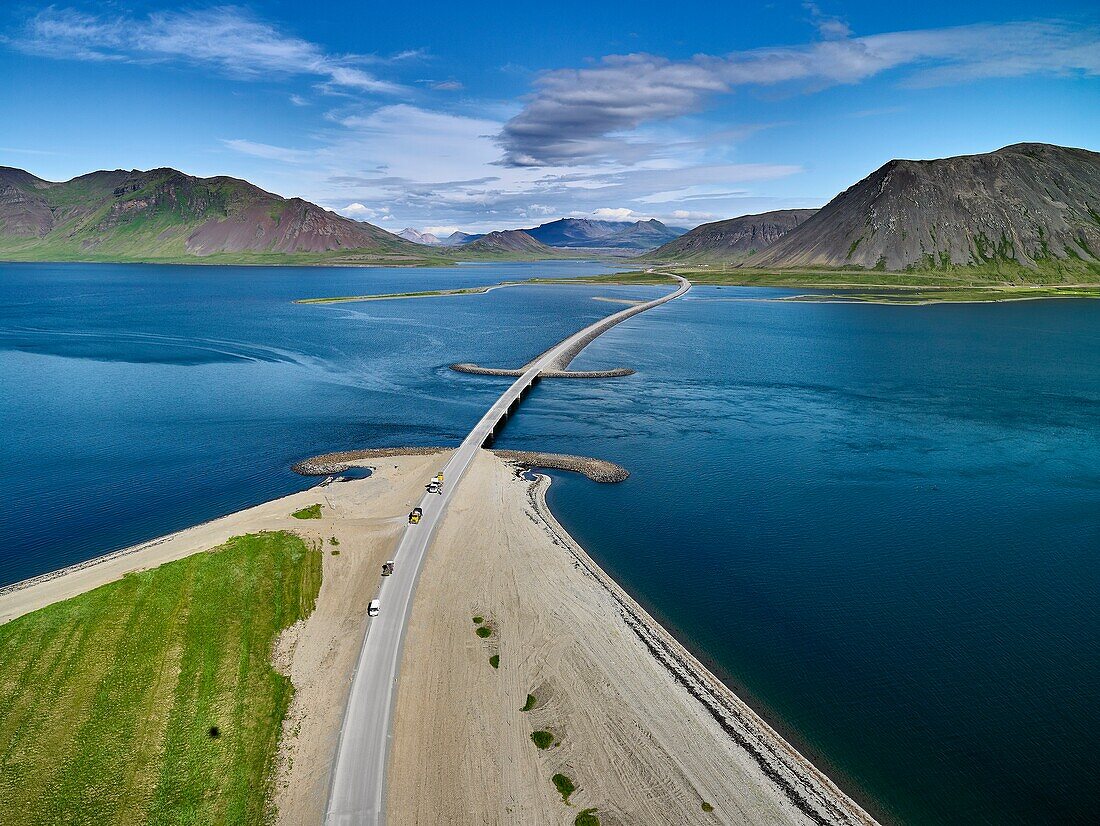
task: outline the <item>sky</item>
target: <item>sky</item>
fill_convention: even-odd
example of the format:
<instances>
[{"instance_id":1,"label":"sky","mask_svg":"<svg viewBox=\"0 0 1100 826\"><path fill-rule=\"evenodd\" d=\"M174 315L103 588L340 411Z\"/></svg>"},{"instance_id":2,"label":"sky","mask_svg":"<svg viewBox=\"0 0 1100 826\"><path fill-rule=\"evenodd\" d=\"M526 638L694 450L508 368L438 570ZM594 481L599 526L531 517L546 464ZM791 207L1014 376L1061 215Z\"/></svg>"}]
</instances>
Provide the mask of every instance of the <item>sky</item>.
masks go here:
<instances>
[{"instance_id":1,"label":"sky","mask_svg":"<svg viewBox=\"0 0 1100 826\"><path fill-rule=\"evenodd\" d=\"M928 158L984 152L1024 140L1100 149L1100 8L1093 2L792 2L711 2L397 3L283 0L235 5L113 1L38 3L4 0L0 16L0 165L20 167L48 180L63 180L97 169L174 167L197 176L237 176L284 196L297 196L396 232L407 225L440 234L533 226L555 218L654 219L683 227L765 210L819 206L893 157Z\"/></svg>"}]
</instances>

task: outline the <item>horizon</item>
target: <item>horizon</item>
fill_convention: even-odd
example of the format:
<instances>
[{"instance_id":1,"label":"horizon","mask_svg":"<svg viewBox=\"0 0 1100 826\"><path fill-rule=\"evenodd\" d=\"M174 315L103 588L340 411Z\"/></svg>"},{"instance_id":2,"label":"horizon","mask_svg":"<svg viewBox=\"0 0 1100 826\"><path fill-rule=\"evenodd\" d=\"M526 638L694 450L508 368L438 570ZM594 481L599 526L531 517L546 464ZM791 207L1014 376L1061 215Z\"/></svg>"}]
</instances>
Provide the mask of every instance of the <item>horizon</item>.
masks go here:
<instances>
[{"instance_id":1,"label":"horizon","mask_svg":"<svg viewBox=\"0 0 1100 826\"><path fill-rule=\"evenodd\" d=\"M818 208L892 158L926 159L983 153L1024 141L1097 149L1100 103L1100 16L1089 3L1060 3L1036 17L1023 3L932 4L915 13L860 3L785 2L754 10L753 26L742 25L738 9L710 10L703 26L688 5L675 17L638 8L627 18L616 7L559 6L551 17L495 3L475 18L434 3L413 17L403 10L338 3L323 20L276 4L172 7L153 2L126 2L105 13L92 3L11 7L0 16L0 68L13 80L0 95L9 117L0 136L0 162L56 182L98 170L171 167L199 177L233 176L285 197L297 197L397 234L408 227L439 236L534 227L563 217L629 222L652 219L687 229L713 221L781 209Z\"/></svg>"}]
</instances>

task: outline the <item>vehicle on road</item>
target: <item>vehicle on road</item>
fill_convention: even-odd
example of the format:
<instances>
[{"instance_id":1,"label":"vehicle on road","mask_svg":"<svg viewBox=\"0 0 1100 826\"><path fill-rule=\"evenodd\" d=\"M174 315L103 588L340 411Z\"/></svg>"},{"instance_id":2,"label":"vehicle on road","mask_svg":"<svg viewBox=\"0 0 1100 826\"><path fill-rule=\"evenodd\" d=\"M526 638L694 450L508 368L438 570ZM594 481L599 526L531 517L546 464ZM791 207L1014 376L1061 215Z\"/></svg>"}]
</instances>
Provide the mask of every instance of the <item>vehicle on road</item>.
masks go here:
<instances>
[{"instance_id":1,"label":"vehicle on road","mask_svg":"<svg viewBox=\"0 0 1100 826\"><path fill-rule=\"evenodd\" d=\"M430 493L435 493L442 494L442 486L437 480L433 479L427 486L427 491Z\"/></svg>"},{"instance_id":2,"label":"vehicle on road","mask_svg":"<svg viewBox=\"0 0 1100 826\"><path fill-rule=\"evenodd\" d=\"M380 602L377 598L370 601L368 608L368 616L373 617L378 616L380 612Z\"/></svg>"},{"instance_id":3,"label":"vehicle on road","mask_svg":"<svg viewBox=\"0 0 1100 826\"><path fill-rule=\"evenodd\" d=\"M442 485L444 481L444 475L443 471L439 471L433 479L441 485Z\"/></svg>"},{"instance_id":4,"label":"vehicle on road","mask_svg":"<svg viewBox=\"0 0 1100 826\"><path fill-rule=\"evenodd\" d=\"M408 518L409 524L415 524L419 523L423 514L423 510L419 507L415 507L411 512Z\"/></svg>"},{"instance_id":5,"label":"vehicle on road","mask_svg":"<svg viewBox=\"0 0 1100 826\"><path fill-rule=\"evenodd\" d=\"M391 560L384 563L382 567L382 576L388 576L392 574L394 569L395 563L393 560Z\"/></svg>"}]
</instances>

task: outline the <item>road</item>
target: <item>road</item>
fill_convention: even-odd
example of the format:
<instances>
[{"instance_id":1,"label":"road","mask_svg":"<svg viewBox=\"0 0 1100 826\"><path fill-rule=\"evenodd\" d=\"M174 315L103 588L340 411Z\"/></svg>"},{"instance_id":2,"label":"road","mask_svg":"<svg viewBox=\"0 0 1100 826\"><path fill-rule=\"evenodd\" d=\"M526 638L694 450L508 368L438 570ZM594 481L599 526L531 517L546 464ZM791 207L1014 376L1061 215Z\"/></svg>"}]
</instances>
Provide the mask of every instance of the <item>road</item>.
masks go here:
<instances>
[{"instance_id":1,"label":"road","mask_svg":"<svg viewBox=\"0 0 1100 826\"><path fill-rule=\"evenodd\" d=\"M689 281L673 275L680 282L677 290L652 301L630 307L582 329L542 354L493 404L450 457L443 468L445 483L442 495L426 493L418 504L424 511L420 524L407 526L392 557L396 563L393 575L383 578L378 597L381 607L380 615L369 621L352 682L333 769L325 822L327 826L353 826L385 823L385 771L392 731L392 716L403 643L413 602L414 591L427 550L451 498L478 451L492 438L536 381L539 373L572 349L626 319L685 294L690 288Z\"/></svg>"}]
</instances>

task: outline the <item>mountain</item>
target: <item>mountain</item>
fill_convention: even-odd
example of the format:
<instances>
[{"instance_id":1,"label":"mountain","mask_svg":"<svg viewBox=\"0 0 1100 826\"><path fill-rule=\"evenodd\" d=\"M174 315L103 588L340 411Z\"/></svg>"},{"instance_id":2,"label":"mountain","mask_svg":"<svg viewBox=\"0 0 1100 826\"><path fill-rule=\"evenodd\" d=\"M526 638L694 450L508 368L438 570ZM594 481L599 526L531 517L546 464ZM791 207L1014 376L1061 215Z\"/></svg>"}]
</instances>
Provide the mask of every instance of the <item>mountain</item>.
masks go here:
<instances>
[{"instance_id":1,"label":"mountain","mask_svg":"<svg viewBox=\"0 0 1100 826\"><path fill-rule=\"evenodd\" d=\"M608 248L634 250L650 250L683 236L687 231L686 229L669 227L656 219L634 222L606 240L605 244Z\"/></svg>"},{"instance_id":2,"label":"mountain","mask_svg":"<svg viewBox=\"0 0 1100 826\"><path fill-rule=\"evenodd\" d=\"M1037 143L1020 143L990 153L926 161L892 160L832 200L812 217L746 262L751 267L833 267L852 266L890 270L968 267L1072 273L1085 271L1100 272L1100 153Z\"/></svg>"},{"instance_id":3,"label":"mountain","mask_svg":"<svg viewBox=\"0 0 1100 826\"><path fill-rule=\"evenodd\" d=\"M581 246L595 240L610 237L628 225L627 222L602 221L586 219L565 218L543 224L524 231L540 242L549 246L568 247Z\"/></svg>"},{"instance_id":4,"label":"mountain","mask_svg":"<svg viewBox=\"0 0 1100 826\"><path fill-rule=\"evenodd\" d=\"M470 234L459 231L455 231L440 242L444 246L459 246L478 239L484 237L482 234Z\"/></svg>"},{"instance_id":5,"label":"mountain","mask_svg":"<svg viewBox=\"0 0 1100 826\"><path fill-rule=\"evenodd\" d=\"M346 260L423 258L422 248L370 224L354 221L298 198L284 199L242 180L227 177L197 178L172 169L99 171L58 183L43 180L23 170L0 166L0 258L50 260L185 260L210 256L247 260L262 256L298 255L301 261L344 256Z\"/></svg>"},{"instance_id":6,"label":"mountain","mask_svg":"<svg viewBox=\"0 0 1100 826\"><path fill-rule=\"evenodd\" d=\"M539 255L554 256L554 249L540 242L521 229L491 232L477 239L462 246L463 251L483 253L518 253Z\"/></svg>"},{"instance_id":7,"label":"mountain","mask_svg":"<svg viewBox=\"0 0 1100 826\"><path fill-rule=\"evenodd\" d=\"M524 231L540 242L553 247L577 249L615 249L640 251L652 249L683 234L685 230L671 228L656 220L629 222L566 218L553 221Z\"/></svg>"},{"instance_id":8,"label":"mountain","mask_svg":"<svg viewBox=\"0 0 1100 826\"><path fill-rule=\"evenodd\" d=\"M417 244L432 246L440 245L442 242L434 235L430 233L423 233L411 227L407 227L400 232L396 234L400 237Z\"/></svg>"},{"instance_id":9,"label":"mountain","mask_svg":"<svg viewBox=\"0 0 1100 826\"><path fill-rule=\"evenodd\" d=\"M754 252L762 250L815 214L816 209L793 209L772 211L704 224L644 255L645 260L681 262L733 262L742 261Z\"/></svg>"}]
</instances>

